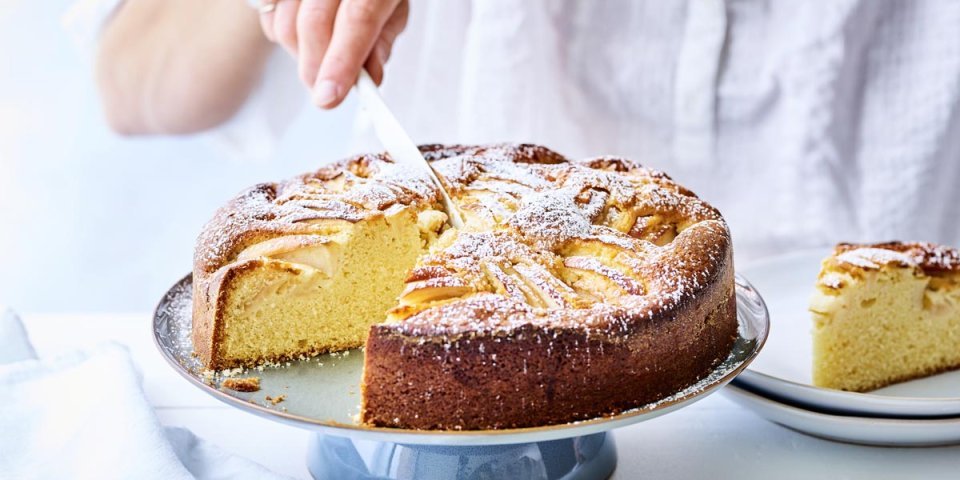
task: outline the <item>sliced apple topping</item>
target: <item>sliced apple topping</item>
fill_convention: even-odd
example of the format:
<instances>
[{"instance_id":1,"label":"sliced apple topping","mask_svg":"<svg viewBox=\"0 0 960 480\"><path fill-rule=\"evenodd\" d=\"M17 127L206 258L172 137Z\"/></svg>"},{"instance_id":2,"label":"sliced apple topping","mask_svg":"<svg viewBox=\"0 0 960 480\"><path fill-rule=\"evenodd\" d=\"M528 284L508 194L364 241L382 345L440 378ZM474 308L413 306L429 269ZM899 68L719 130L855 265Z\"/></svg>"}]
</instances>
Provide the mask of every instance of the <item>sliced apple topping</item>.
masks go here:
<instances>
[{"instance_id":1,"label":"sliced apple topping","mask_svg":"<svg viewBox=\"0 0 960 480\"><path fill-rule=\"evenodd\" d=\"M569 242L560 252L564 257L579 256L596 257L608 262L621 255L635 255L640 246L637 241L611 229L606 229L602 227L596 227L589 237L579 239L575 242Z\"/></svg>"},{"instance_id":2,"label":"sliced apple topping","mask_svg":"<svg viewBox=\"0 0 960 480\"><path fill-rule=\"evenodd\" d=\"M607 226L620 232L626 233L634 223L638 213L631 209L622 210L616 207L612 206L605 210L601 216L600 224Z\"/></svg>"},{"instance_id":3,"label":"sliced apple topping","mask_svg":"<svg viewBox=\"0 0 960 480\"><path fill-rule=\"evenodd\" d=\"M342 192L347 190L348 184L348 176L342 173L331 179L327 180L323 182L324 190L331 193L337 193Z\"/></svg>"},{"instance_id":4,"label":"sliced apple topping","mask_svg":"<svg viewBox=\"0 0 960 480\"><path fill-rule=\"evenodd\" d=\"M527 284L530 289L539 294L541 301L550 308L556 308L567 307L579 303L576 299L576 292L541 265L535 264L516 264L513 268Z\"/></svg>"},{"instance_id":5,"label":"sliced apple topping","mask_svg":"<svg viewBox=\"0 0 960 480\"><path fill-rule=\"evenodd\" d=\"M501 223L513 213L519 206L515 198L505 193L478 188L471 188L466 190L459 200L463 210L469 215L475 216L479 220L486 223L492 221L491 225Z\"/></svg>"},{"instance_id":6,"label":"sliced apple topping","mask_svg":"<svg viewBox=\"0 0 960 480\"><path fill-rule=\"evenodd\" d=\"M536 307L545 307L544 303L540 297L529 288L523 281L508 273L508 269L513 270L505 262L501 263L489 260L482 260L481 267L488 279L495 289L497 293L503 294L516 300L530 304Z\"/></svg>"},{"instance_id":7,"label":"sliced apple topping","mask_svg":"<svg viewBox=\"0 0 960 480\"><path fill-rule=\"evenodd\" d=\"M645 290L643 285L637 280L615 269L604 264L595 258L582 256L572 256L564 259L564 266L575 274L572 283L576 287L580 287L589 291L605 293L602 283L612 283L624 292L631 295L643 295ZM602 280L598 285L597 280Z\"/></svg>"},{"instance_id":8,"label":"sliced apple topping","mask_svg":"<svg viewBox=\"0 0 960 480\"><path fill-rule=\"evenodd\" d=\"M328 277L333 277L337 270L341 256L340 252L339 245L334 243L314 246L292 251L274 256L275 259L297 264L302 265L306 265L324 273Z\"/></svg>"},{"instance_id":9,"label":"sliced apple topping","mask_svg":"<svg viewBox=\"0 0 960 480\"><path fill-rule=\"evenodd\" d=\"M423 246L427 246L432 244L436 241L448 218L446 213L436 210L425 210L417 213L417 222L421 238L423 242Z\"/></svg>"},{"instance_id":10,"label":"sliced apple topping","mask_svg":"<svg viewBox=\"0 0 960 480\"><path fill-rule=\"evenodd\" d=\"M445 277L431 278L423 280L410 282L400 296L399 301L401 305L420 305L460 297L474 292L474 289L458 278L449 276Z\"/></svg>"},{"instance_id":11,"label":"sliced apple topping","mask_svg":"<svg viewBox=\"0 0 960 480\"><path fill-rule=\"evenodd\" d=\"M633 225L628 232L631 237L649 241L659 246L663 246L674 240L677 234L677 229L676 225L668 221L658 214L638 217Z\"/></svg>"},{"instance_id":12,"label":"sliced apple topping","mask_svg":"<svg viewBox=\"0 0 960 480\"><path fill-rule=\"evenodd\" d=\"M492 211L479 202L474 202L470 203L460 203L459 207L464 219L465 227L474 230L482 230L494 228L497 223L496 218Z\"/></svg>"},{"instance_id":13,"label":"sliced apple topping","mask_svg":"<svg viewBox=\"0 0 960 480\"><path fill-rule=\"evenodd\" d=\"M329 236L317 235L292 235L275 238L252 245L241 252L236 259L240 262L256 258L267 258L307 266L322 272L331 278L338 268L341 255L340 245Z\"/></svg>"}]
</instances>

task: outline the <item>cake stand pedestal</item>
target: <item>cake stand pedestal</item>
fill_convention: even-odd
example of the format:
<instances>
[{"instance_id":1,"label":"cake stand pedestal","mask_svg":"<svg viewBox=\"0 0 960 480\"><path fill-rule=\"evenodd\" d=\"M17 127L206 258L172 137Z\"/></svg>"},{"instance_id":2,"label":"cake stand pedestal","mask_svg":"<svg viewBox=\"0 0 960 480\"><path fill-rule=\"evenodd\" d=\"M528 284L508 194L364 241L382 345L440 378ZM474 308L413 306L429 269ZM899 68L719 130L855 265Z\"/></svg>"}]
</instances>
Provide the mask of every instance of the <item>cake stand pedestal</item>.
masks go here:
<instances>
[{"instance_id":1,"label":"cake stand pedestal","mask_svg":"<svg viewBox=\"0 0 960 480\"><path fill-rule=\"evenodd\" d=\"M368 445L345 437L315 434L310 443L307 454L307 467L315 479L369 480L378 479L538 479L549 480L558 479L571 480L608 478L616 468L617 456L612 435L602 432L591 435L541 442L501 445L475 446L449 446L417 445L389 442L374 442Z\"/></svg>"},{"instance_id":2,"label":"cake stand pedestal","mask_svg":"<svg viewBox=\"0 0 960 480\"><path fill-rule=\"evenodd\" d=\"M514 479L519 480L590 479L610 477L616 466L617 456L610 430L657 417L706 397L736 377L757 356L767 337L770 322L762 298L745 279L736 277L738 337L730 354L703 379L665 399L615 415L566 424L516 429L475 431L430 431L372 427L358 423L363 355L362 350L331 354L238 374L260 377L259 392L237 392L222 388L225 373L206 374L194 353L190 337L192 324L192 282L189 275L173 286L160 301L154 316L153 332L156 344L167 362L189 382L222 402L261 417L315 432L306 456L309 470L316 479Z\"/></svg>"}]
</instances>

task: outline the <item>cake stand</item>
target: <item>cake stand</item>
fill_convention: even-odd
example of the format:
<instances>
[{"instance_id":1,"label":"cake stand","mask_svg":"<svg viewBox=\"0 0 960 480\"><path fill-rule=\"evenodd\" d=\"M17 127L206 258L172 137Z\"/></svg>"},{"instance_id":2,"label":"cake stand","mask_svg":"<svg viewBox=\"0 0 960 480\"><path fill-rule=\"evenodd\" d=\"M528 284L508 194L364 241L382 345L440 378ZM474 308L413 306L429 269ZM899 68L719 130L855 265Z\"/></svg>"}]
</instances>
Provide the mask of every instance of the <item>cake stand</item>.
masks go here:
<instances>
[{"instance_id":1,"label":"cake stand","mask_svg":"<svg viewBox=\"0 0 960 480\"><path fill-rule=\"evenodd\" d=\"M703 379L665 399L612 416L558 425L519 429L472 431L428 431L370 427L358 423L363 349L327 355L240 372L206 373L194 354L190 336L192 317L192 279L187 275L166 293L155 311L153 328L156 345L170 365L193 385L226 404L258 416L315 432L306 455L309 470L316 479L495 479L589 479L610 477L618 459L610 430L648 420L686 406L714 392L734 378L754 359L768 337L769 319L763 299L747 281L738 275L736 282L739 335L729 356ZM260 391L244 393L222 388L221 382L230 377L260 377Z\"/></svg>"}]
</instances>

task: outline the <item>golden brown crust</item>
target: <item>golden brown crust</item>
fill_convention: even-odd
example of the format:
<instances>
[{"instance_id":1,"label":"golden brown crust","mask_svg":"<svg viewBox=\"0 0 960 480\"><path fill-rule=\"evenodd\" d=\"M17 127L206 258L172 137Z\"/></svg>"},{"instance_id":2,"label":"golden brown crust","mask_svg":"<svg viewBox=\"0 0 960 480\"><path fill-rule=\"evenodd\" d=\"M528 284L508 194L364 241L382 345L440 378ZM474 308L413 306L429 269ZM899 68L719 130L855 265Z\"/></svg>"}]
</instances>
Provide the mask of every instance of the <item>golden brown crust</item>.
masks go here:
<instances>
[{"instance_id":1,"label":"golden brown crust","mask_svg":"<svg viewBox=\"0 0 960 480\"><path fill-rule=\"evenodd\" d=\"M624 330L597 330L524 324L511 331L479 331L442 342L416 340L387 325L374 326L367 341L362 414L363 423L389 427L470 430L531 427L576 421L615 414L665 398L702 378L729 354L736 336L737 326L730 257L725 256L717 278L697 294L664 315L624 323Z\"/></svg>"},{"instance_id":2,"label":"golden brown crust","mask_svg":"<svg viewBox=\"0 0 960 480\"><path fill-rule=\"evenodd\" d=\"M234 362L224 362L219 350L222 344L224 323L223 316L231 289L227 288L237 276L249 271L266 267L267 263L260 259L252 259L226 266L210 274L194 271L193 292L193 316L192 339L197 357L207 368L215 370L245 365ZM270 268L278 268L275 264L270 264Z\"/></svg>"}]
</instances>

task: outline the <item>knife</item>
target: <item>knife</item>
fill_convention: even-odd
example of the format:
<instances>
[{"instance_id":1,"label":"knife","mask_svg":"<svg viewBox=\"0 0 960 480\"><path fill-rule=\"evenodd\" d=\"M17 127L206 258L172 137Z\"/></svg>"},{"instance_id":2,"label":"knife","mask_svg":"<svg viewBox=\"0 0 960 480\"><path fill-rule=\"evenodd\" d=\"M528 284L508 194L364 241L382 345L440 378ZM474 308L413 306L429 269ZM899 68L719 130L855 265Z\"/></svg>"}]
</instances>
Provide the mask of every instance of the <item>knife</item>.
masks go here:
<instances>
[{"instance_id":1,"label":"knife","mask_svg":"<svg viewBox=\"0 0 960 480\"><path fill-rule=\"evenodd\" d=\"M361 69L356 86L359 96L361 107L368 112L372 119L375 132L385 149L396 163L404 166L414 172L430 178L439 189L441 193L443 207L451 225L455 228L463 228L463 222L459 211L452 201L441 180L387 106L379 92L378 88L366 70Z\"/></svg>"}]
</instances>

